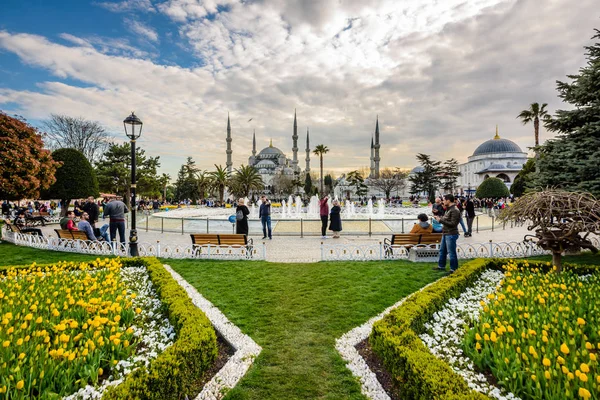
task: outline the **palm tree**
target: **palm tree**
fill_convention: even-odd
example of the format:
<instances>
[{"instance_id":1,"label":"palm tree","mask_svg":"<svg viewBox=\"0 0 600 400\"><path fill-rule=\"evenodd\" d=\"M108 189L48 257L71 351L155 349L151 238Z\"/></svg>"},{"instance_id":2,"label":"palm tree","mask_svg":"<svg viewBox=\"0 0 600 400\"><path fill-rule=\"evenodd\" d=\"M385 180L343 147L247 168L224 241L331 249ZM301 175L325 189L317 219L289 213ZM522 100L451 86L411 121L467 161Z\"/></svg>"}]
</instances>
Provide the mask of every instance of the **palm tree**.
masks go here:
<instances>
[{"instance_id":1,"label":"palm tree","mask_svg":"<svg viewBox=\"0 0 600 400\"><path fill-rule=\"evenodd\" d=\"M545 123L552 118L550 116L545 109L547 107L547 103L543 103L540 108L539 103L532 103L529 109L524 110L516 117L521 119L523 126L533 121L534 125L535 139L535 147L539 146L539 122L541 118Z\"/></svg>"},{"instance_id":2,"label":"palm tree","mask_svg":"<svg viewBox=\"0 0 600 400\"><path fill-rule=\"evenodd\" d=\"M229 183L230 179L230 175L226 168L224 168L220 165L215 165L216 171L210 172L210 176L213 187L218 190L219 195L220 203L223 203L224 192L225 188Z\"/></svg>"},{"instance_id":3,"label":"palm tree","mask_svg":"<svg viewBox=\"0 0 600 400\"><path fill-rule=\"evenodd\" d=\"M254 190L261 190L264 186L261 175L258 172L253 166L246 166L242 165L239 169L235 169L235 174L232 179L234 186L236 186L240 192L241 196L245 197L249 196L250 192Z\"/></svg>"},{"instance_id":4,"label":"palm tree","mask_svg":"<svg viewBox=\"0 0 600 400\"><path fill-rule=\"evenodd\" d=\"M321 144L316 146L313 152L314 154L319 156L320 158L320 195L324 194L323 193L323 155L329 152L329 150L327 146Z\"/></svg>"},{"instance_id":5,"label":"palm tree","mask_svg":"<svg viewBox=\"0 0 600 400\"><path fill-rule=\"evenodd\" d=\"M196 172L198 192L201 200L204 199L206 191L211 185L212 183L212 178L211 174L206 172L207 171L200 170Z\"/></svg>"},{"instance_id":6,"label":"palm tree","mask_svg":"<svg viewBox=\"0 0 600 400\"><path fill-rule=\"evenodd\" d=\"M170 175L165 173L164 172L160 178L159 177L159 182L161 186L163 189L163 201L166 201L166 194L167 186L171 179Z\"/></svg>"}]
</instances>

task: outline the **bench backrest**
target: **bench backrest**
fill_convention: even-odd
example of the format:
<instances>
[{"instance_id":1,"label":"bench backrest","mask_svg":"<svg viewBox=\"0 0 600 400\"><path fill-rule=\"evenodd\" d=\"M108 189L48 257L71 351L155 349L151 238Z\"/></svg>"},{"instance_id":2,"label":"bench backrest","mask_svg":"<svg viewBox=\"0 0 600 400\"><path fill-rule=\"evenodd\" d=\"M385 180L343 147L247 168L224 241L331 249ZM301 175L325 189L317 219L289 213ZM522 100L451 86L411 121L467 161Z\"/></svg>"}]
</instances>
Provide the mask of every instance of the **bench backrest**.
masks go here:
<instances>
[{"instance_id":1,"label":"bench backrest","mask_svg":"<svg viewBox=\"0 0 600 400\"><path fill-rule=\"evenodd\" d=\"M214 245L219 245L219 235L215 234L190 234L192 241L193 245L205 245L209 244Z\"/></svg>"},{"instance_id":2,"label":"bench backrest","mask_svg":"<svg viewBox=\"0 0 600 400\"><path fill-rule=\"evenodd\" d=\"M220 234L219 237L219 245L234 246L238 245L241 246L245 246L248 244L247 240L247 236L243 234Z\"/></svg>"},{"instance_id":3,"label":"bench backrest","mask_svg":"<svg viewBox=\"0 0 600 400\"><path fill-rule=\"evenodd\" d=\"M74 231L58 229L54 229L60 239L86 240L89 240L86 233L82 231Z\"/></svg>"},{"instance_id":4,"label":"bench backrest","mask_svg":"<svg viewBox=\"0 0 600 400\"><path fill-rule=\"evenodd\" d=\"M70 231L71 234L73 239L76 240L90 240L85 232L81 231Z\"/></svg>"},{"instance_id":5,"label":"bench backrest","mask_svg":"<svg viewBox=\"0 0 600 400\"><path fill-rule=\"evenodd\" d=\"M392 237L391 244L400 246L405 245L415 245L419 244L421 234L394 234Z\"/></svg>"},{"instance_id":6,"label":"bench backrest","mask_svg":"<svg viewBox=\"0 0 600 400\"><path fill-rule=\"evenodd\" d=\"M436 234L422 234L421 237L419 244L438 244L441 242L442 238L442 234L438 233Z\"/></svg>"}]
</instances>

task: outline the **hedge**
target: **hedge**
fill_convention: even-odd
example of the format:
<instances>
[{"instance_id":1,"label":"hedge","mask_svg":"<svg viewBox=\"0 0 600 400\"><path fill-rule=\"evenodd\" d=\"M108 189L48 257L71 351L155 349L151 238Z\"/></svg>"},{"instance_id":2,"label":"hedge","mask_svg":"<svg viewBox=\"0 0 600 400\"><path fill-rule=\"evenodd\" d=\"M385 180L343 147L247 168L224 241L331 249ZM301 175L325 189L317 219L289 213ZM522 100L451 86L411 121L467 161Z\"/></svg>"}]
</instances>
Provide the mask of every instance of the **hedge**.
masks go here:
<instances>
[{"instance_id":1,"label":"hedge","mask_svg":"<svg viewBox=\"0 0 600 400\"><path fill-rule=\"evenodd\" d=\"M433 355L420 339L418 335L424 332L424 324L433 319L433 314L439 310L452 298L456 297L475 282L486 269L496 269L506 263L506 259L477 259L463 265L453 274L413 294L400 306L393 310L385 317L374 324L369 340L372 349L382 360L384 365L394 380L394 385L398 386L403 398L429 400L489 400L488 396L471 390L461 376L455 373L447 363ZM588 266L572 264L565 264L565 269L571 269L580 274L586 274L598 270L599 266ZM551 267L545 262L528 261L530 266L549 271Z\"/></svg>"},{"instance_id":2,"label":"hedge","mask_svg":"<svg viewBox=\"0 0 600 400\"><path fill-rule=\"evenodd\" d=\"M123 399L179 399L196 396L201 390L202 379L209 368L213 365L218 353L216 336L213 326L204 313L193 304L186 291L176 282L157 258L133 258L122 260L125 267L145 265L148 270L150 277L165 308L166 313L177 334L177 340L155 359L151 363L149 368L140 368L128 375L123 383L106 391L102 399L110 400Z\"/></svg>"},{"instance_id":3,"label":"hedge","mask_svg":"<svg viewBox=\"0 0 600 400\"><path fill-rule=\"evenodd\" d=\"M164 311L176 332L176 341L156 358L151 361L149 368L141 367L126 376L124 382L117 386L107 389L102 398L111 400L152 399L175 399L194 398L202 389L201 384L206 373L213 365L218 353L216 336L213 326L204 313L193 304L186 291L176 282L158 259L153 258L134 258L120 259L124 267L132 267L145 266L164 307ZM22 265L18 266L0 266L0 274L11 268L28 268L32 265ZM39 268L53 264L40 264Z\"/></svg>"}]
</instances>

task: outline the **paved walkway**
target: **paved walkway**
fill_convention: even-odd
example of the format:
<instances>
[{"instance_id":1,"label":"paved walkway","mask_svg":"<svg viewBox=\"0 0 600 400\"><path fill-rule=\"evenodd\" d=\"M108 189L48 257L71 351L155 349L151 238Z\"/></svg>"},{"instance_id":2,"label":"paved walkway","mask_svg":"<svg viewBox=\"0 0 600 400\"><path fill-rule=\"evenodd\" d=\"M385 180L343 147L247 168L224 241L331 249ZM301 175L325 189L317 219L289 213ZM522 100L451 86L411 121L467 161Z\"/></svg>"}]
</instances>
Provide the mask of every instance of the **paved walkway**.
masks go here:
<instances>
[{"instance_id":1,"label":"paved walkway","mask_svg":"<svg viewBox=\"0 0 600 400\"><path fill-rule=\"evenodd\" d=\"M274 262L316 262L321 260L321 242L347 244L366 245L370 244L375 245L392 235L374 235L370 237L363 235L346 235L342 234L341 239L322 239L318 236L307 236L303 238L299 236L276 236L271 240L262 240L262 235L249 235L257 243L265 242L267 260ZM507 227L506 229L481 231L469 237L460 236L458 243L486 243L490 241L499 242L522 241L525 234L531 233L524 227L511 228ZM173 233L150 231L146 232L139 228L138 233L140 243L155 243L159 241L164 244L187 246L192 244L189 234ZM50 225L42 228L44 235L49 236L56 236L55 230L58 225ZM127 231L127 239L130 231Z\"/></svg>"}]
</instances>

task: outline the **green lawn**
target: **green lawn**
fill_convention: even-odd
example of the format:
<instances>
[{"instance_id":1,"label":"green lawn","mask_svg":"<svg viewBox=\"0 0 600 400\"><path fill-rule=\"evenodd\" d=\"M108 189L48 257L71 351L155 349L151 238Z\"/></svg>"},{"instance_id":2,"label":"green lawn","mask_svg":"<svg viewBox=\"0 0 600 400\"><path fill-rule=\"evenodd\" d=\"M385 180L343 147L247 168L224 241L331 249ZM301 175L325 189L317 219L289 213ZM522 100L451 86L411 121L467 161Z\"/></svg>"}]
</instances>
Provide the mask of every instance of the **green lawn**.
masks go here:
<instances>
[{"instance_id":1,"label":"green lawn","mask_svg":"<svg viewBox=\"0 0 600 400\"><path fill-rule=\"evenodd\" d=\"M431 269L432 264L412 263L404 261L382 262L336 262L305 264L288 264L261 262L177 260L163 259L220 309L231 321L263 347L263 351L242 381L226 396L230 399L364 399L357 383L334 348L335 339L374 316L393 303L440 277L440 273ZM63 260L89 260L97 257L38 250L0 243L0 265L26 264L32 262L45 263ZM566 257L565 261L600 265L600 257L588 254L582 256Z\"/></svg>"}]
</instances>

